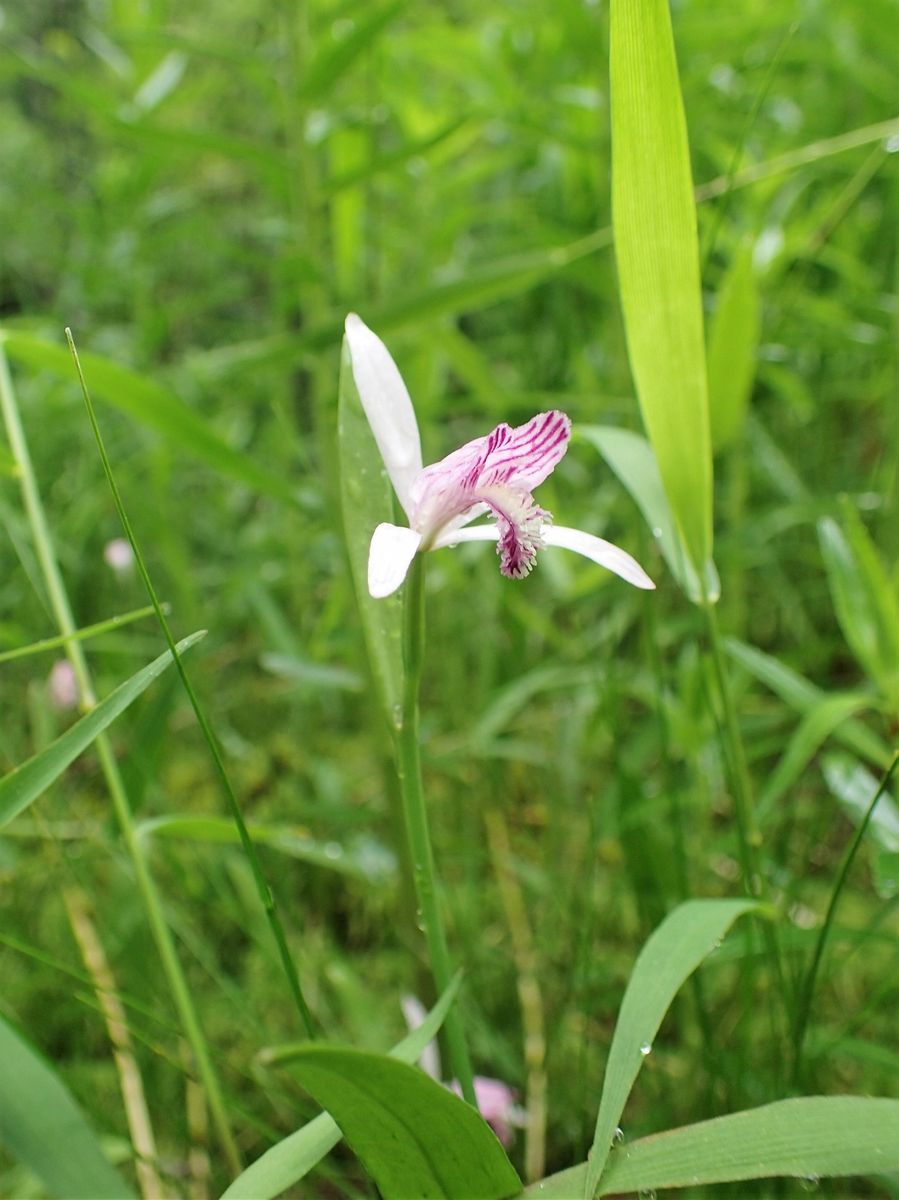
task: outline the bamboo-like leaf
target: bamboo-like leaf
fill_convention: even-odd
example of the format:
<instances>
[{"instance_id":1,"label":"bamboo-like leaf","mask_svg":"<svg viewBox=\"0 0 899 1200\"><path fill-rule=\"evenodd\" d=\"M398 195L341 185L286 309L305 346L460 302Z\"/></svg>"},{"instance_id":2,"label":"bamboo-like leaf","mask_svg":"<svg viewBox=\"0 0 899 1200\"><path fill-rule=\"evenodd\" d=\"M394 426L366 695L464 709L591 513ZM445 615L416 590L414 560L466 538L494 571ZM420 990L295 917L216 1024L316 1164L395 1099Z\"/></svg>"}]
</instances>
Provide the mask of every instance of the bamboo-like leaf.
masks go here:
<instances>
[{"instance_id":1,"label":"bamboo-like leaf","mask_svg":"<svg viewBox=\"0 0 899 1200\"><path fill-rule=\"evenodd\" d=\"M91 743L104 730L173 662L171 653L166 651L110 694L51 744L0 780L0 828L35 801ZM177 644L178 653L183 653L206 635L204 631L198 631Z\"/></svg>"},{"instance_id":2,"label":"bamboo-like leaf","mask_svg":"<svg viewBox=\"0 0 899 1200\"><path fill-rule=\"evenodd\" d=\"M341 1132L335 1121L326 1111L272 1147L234 1180L223 1194L222 1200L271 1200L309 1173L341 1139ZM422 1023L391 1050L390 1054L401 1062L414 1063L437 1034L459 990L462 977L458 974ZM293 1060L309 1043L301 1043L265 1052L265 1062L271 1065L286 1064Z\"/></svg>"},{"instance_id":3,"label":"bamboo-like leaf","mask_svg":"<svg viewBox=\"0 0 899 1200\"><path fill-rule=\"evenodd\" d=\"M168 439L184 451L229 477L260 492L294 503L295 497L292 488L278 476L266 470L247 455L231 447L214 432L207 422L160 383L98 354L86 353L80 355L82 365L96 395ZM69 350L35 335L22 332L1 331L2 341L11 359L41 369L45 369L77 383Z\"/></svg>"},{"instance_id":4,"label":"bamboo-like leaf","mask_svg":"<svg viewBox=\"0 0 899 1200\"><path fill-rule=\"evenodd\" d=\"M822 519L818 524L819 537L837 618L849 645L863 669L881 688L895 710L899 713L899 595L855 509L848 502L843 505L843 529L831 518Z\"/></svg>"},{"instance_id":5,"label":"bamboo-like leaf","mask_svg":"<svg viewBox=\"0 0 899 1200\"><path fill-rule=\"evenodd\" d=\"M698 575L712 555L712 471L696 216L686 126L667 0L611 0L612 214L622 307L631 365L645 426L654 449L669 503Z\"/></svg>"},{"instance_id":6,"label":"bamboo-like leaf","mask_svg":"<svg viewBox=\"0 0 899 1200\"><path fill-rule=\"evenodd\" d=\"M713 446L717 449L734 440L742 428L755 376L761 317L758 287L752 264L752 248L748 245L739 250L721 284L717 307L710 325L708 351L708 382L710 429Z\"/></svg>"},{"instance_id":7,"label":"bamboo-like leaf","mask_svg":"<svg viewBox=\"0 0 899 1200\"><path fill-rule=\"evenodd\" d=\"M318 1044L307 1047L293 1062L293 1069L303 1086L334 1116L346 1139L375 1182L384 1200L425 1197L452 1200L502 1200L520 1191L520 1180L491 1128L473 1108L422 1071L389 1057L338 1046Z\"/></svg>"},{"instance_id":8,"label":"bamboo-like leaf","mask_svg":"<svg viewBox=\"0 0 899 1200\"><path fill-rule=\"evenodd\" d=\"M761 906L753 900L693 900L682 904L669 915L648 939L637 960L628 983L611 1044L583 1194L589 1200L595 1195L612 1146L615 1131L634 1082L672 1000L683 983L713 949L738 917Z\"/></svg>"},{"instance_id":9,"label":"bamboo-like leaf","mask_svg":"<svg viewBox=\"0 0 899 1200\"><path fill-rule=\"evenodd\" d=\"M340 487L345 535L360 615L370 663L385 715L391 728L395 727L401 711L403 692L402 630L403 612L401 593L375 601L369 594L367 580L368 550L372 532L379 522L393 520L392 489L362 407L353 375L348 345L344 339L341 358L339 390L338 433L340 464Z\"/></svg>"},{"instance_id":10,"label":"bamboo-like leaf","mask_svg":"<svg viewBox=\"0 0 899 1200\"><path fill-rule=\"evenodd\" d=\"M808 1180L812 1186L819 1178L880 1174L899 1170L899 1100L845 1096L794 1098L643 1138L613 1151L599 1188L599 1195L647 1193L656 1188L696 1187L708 1184L782 1176ZM582 1194L590 1165L581 1164L532 1185L522 1193L529 1200L564 1200Z\"/></svg>"},{"instance_id":11,"label":"bamboo-like leaf","mask_svg":"<svg viewBox=\"0 0 899 1200\"><path fill-rule=\"evenodd\" d=\"M692 602L701 603L704 596L714 602L720 597L720 583L714 563L710 559L706 561L704 587L700 582L680 535L662 481L656 457L650 444L642 435L625 429L597 426L577 426L576 436L585 439L597 449L628 491L640 510L675 579Z\"/></svg>"},{"instance_id":12,"label":"bamboo-like leaf","mask_svg":"<svg viewBox=\"0 0 899 1200\"><path fill-rule=\"evenodd\" d=\"M759 819L763 819L800 776L814 755L830 735L842 724L857 713L872 705L872 697L864 693L841 693L824 697L807 711L766 783L758 802Z\"/></svg>"},{"instance_id":13,"label":"bamboo-like leaf","mask_svg":"<svg viewBox=\"0 0 899 1200\"><path fill-rule=\"evenodd\" d=\"M799 712L808 713L825 699L827 694L777 658L733 638L726 638L724 642L726 651L732 658ZM850 717L834 730L835 739L862 756L884 768L888 765L891 755L885 743L861 722Z\"/></svg>"},{"instance_id":14,"label":"bamboo-like leaf","mask_svg":"<svg viewBox=\"0 0 899 1200\"><path fill-rule=\"evenodd\" d=\"M134 1194L119 1174L105 1158L95 1136L65 1085L50 1065L0 1015L0 1141L12 1156L33 1171L52 1195L64 1200L126 1200Z\"/></svg>"}]
</instances>

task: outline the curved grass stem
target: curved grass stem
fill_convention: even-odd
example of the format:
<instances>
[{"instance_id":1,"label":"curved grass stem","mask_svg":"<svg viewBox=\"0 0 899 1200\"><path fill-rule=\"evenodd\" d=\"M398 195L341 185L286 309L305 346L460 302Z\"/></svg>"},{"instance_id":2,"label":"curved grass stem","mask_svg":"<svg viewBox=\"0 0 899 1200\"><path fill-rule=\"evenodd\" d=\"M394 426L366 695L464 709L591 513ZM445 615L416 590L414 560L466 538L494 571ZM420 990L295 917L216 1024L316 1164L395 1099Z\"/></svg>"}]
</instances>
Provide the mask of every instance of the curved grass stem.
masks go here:
<instances>
[{"instance_id":1,"label":"curved grass stem","mask_svg":"<svg viewBox=\"0 0 899 1200\"><path fill-rule=\"evenodd\" d=\"M798 1086L801 1081L803 1051L818 972L827 940L833 925L837 904L847 879L848 874L878 803L887 790L899 761L899 750L894 755L845 853L837 875L823 923L819 932L809 966L801 987L796 1008L793 1032L793 1083Z\"/></svg>"},{"instance_id":2,"label":"curved grass stem","mask_svg":"<svg viewBox=\"0 0 899 1200\"><path fill-rule=\"evenodd\" d=\"M173 1002L192 1053L199 1076L205 1088L218 1139L230 1169L236 1174L241 1170L240 1156L230 1127L221 1088L168 924L165 920L162 905L135 828L129 801L108 737L101 733L94 742L149 926L157 948ZM92 678L81 643L75 637L76 627L36 480L5 355L0 346L0 406L18 473L25 509L53 615L60 632L67 639L66 648L78 685L82 707L89 710L96 702Z\"/></svg>"}]
</instances>

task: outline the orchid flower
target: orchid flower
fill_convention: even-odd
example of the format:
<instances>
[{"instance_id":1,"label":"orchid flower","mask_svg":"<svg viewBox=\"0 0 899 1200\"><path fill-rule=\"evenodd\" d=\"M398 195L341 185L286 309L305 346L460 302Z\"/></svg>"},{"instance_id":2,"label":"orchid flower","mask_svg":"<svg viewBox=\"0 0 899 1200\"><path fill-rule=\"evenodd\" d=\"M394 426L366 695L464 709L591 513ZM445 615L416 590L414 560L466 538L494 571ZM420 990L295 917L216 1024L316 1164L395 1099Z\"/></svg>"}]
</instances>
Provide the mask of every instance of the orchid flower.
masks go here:
<instances>
[{"instance_id":1,"label":"orchid flower","mask_svg":"<svg viewBox=\"0 0 899 1200\"><path fill-rule=\"evenodd\" d=\"M585 531L553 525L551 515L537 504L531 492L550 475L567 451L571 425L569 418L559 410L541 413L516 429L502 423L488 435L470 441L435 464L424 468L418 427L411 399L398 369L384 343L354 314L348 315L345 326L355 384L388 475L408 521L408 527L381 522L374 531L369 548L368 587L373 598L388 597L402 585L415 554L470 541L496 541L502 575L518 580L529 574L543 546L558 546L578 552L639 588L652 589L655 585L629 553ZM494 522L470 524L488 513Z\"/></svg>"}]
</instances>

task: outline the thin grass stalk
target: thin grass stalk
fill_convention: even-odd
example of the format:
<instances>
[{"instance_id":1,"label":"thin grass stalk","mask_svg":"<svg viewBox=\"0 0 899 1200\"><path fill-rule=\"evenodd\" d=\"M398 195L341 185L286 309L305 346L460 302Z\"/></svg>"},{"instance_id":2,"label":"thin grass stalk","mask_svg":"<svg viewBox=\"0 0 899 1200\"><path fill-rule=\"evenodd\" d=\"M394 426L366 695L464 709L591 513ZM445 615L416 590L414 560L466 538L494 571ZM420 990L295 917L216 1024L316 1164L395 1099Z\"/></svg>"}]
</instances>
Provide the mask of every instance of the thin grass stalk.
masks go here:
<instances>
[{"instance_id":1,"label":"thin grass stalk","mask_svg":"<svg viewBox=\"0 0 899 1200\"><path fill-rule=\"evenodd\" d=\"M545 1013L539 979L538 959L521 887L512 866L512 857L507 825L500 810L487 810L484 815L491 857L502 903L511 935L517 975L517 986L524 1039L524 1055L527 1074L525 1100L526 1115L524 1160L526 1182L531 1183L541 1178L545 1171L547 1115L547 1087Z\"/></svg>"},{"instance_id":2,"label":"thin grass stalk","mask_svg":"<svg viewBox=\"0 0 899 1200\"><path fill-rule=\"evenodd\" d=\"M137 835L127 794L109 741L105 734L99 734L94 743L151 932L158 951L174 1005L195 1060L196 1067L207 1093L217 1135L229 1167L236 1175L241 1169L241 1162L228 1120L222 1092L171 934L164 917L161 902ZM24 504L42 574L56 623L67 642L67 654L77 680L82 706L88 710L97 703L91 676L81 643L74 637L76 625L59 566L28 449L5 354L0 346L0 406L19 476Z\"/></svg>"},{"instance_id":3,"label":"thin grass stalk","mask_svg":"<svg viewBox=\"0 0 899 1200\"><path fill-rule=\"evenodd\" d=\"M406 581L405 612L405 674L402 724L396 734L397 767L402 799L404 821L412 865L419 924L425 936L436 994L441 996L450 985L453 975L440 905L439 889L421 775L420 748L419 697L424 650L424 555L416 555ZM444 1028L450 1066L466 1101L477 1108L468 1049L458 1009L454 1006L447 1015Z\"/></svg>"},{"instance_id":4,"label":"thin grass stalk","mask_svg":"<svg viewBox=\"0 0 899 1200\"><path fill-rule=\"evenodd\" d=\"M836 909L850 870L878 803L887 790L899 761L899 751L896 751L876 791L874 796L845 853L836 878L824 920L818 935L807 973L802 984L797 1005L793 1034L793 1083L798 1087L801 1080L803 1052L817 977L827 940L833 925Z\"/></svg>"},{"instance_id":5,"label":"thin grass stalk","mask_svg":"<svg viewBox=\"0 0 899 1200\"><path fill-rule=\"evenodd\" d=\"M92 979L111 1045L131 1139L135 1152L134 1168L140 1189L145 1200L166 1200L169 1194L157 1171L158 1155L154 1133L140 1071L134 1053L124 1008L118 993L115 980L97 931L90 917L88 896L80 886L69 886L63 890L63 900L73 934L78 944L82 959Z\"/></svg>"},{"instance_id":6,"label":"thin grass stalk","mask_svg":"<svg viewBox=\"0 0 899 1200\"><path fill-rule=\"evenodd\" d=\"M214 734L184 667L168 622L151 580L116 483L71 332L67 329L66 334L81 386L89 419L117 513L134 554L136 564L184 688L209 750L220 787L238 831L243 851L249 863L261 903L266 915L292 995L309 1038L315 1038L315 1029L311 1013L304 996L277 909L274 894L264 878L259 857L243 817Z\"/></svg>"},{"instance_id":7,"label":"thin grass stalk","mask_svg":"<svg viewBox=\"0 0 899 1200\"><path fill-rule=\"evenodd\" d=\"M63 635L42 639L36 642L0 653L0 664L20 658L67 646L73 640L83 641L123 627L128 624L153 614L154 610L151 605L143 608L109 618L103 621L78 628L71 636Z\"/></svg>"}]
</instances>

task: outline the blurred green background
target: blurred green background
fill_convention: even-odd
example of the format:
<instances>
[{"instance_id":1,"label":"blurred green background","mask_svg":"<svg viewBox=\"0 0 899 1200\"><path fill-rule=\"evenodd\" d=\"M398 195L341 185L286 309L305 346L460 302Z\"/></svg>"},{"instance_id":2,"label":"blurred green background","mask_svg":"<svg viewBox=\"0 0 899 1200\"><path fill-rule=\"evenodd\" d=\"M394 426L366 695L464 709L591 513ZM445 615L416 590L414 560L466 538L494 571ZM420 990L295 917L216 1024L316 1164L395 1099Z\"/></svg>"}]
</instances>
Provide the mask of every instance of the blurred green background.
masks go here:
<instances>
[{"instance_id":1,"label":"blurred green background","mask_svg":"<svg viewBox=\"0 0 899 1200\"><path fill-rule=\"evenodd\" d=\"M64 326L74 331L127 510L178 635L209 628L189 667L224 748L246 818L274 829L263 853L312 1007L329 1037L383 1050L403 1033L399 995L426 989L421 950L398 873L389 748L369 688L336 495L336 388L343 314L354 309L390 344L416 403L427 462L498 424L559 406L576 422L639 429L619 310L611 235L607 4L578 1L432 4L254 0L178 5L150 0L33 0L0 8L0 318L36 471L79 624L145 604L140 582L105 565L103 546L121 534L65 347ZM697 192L708 320L741 254L761 304L748 414L716 456L716 551L724 633L768 657L734 650L732 679L761 808L767 877L790 920L785 936L791 979L797 978L859 812L898 726L889 662L860 653L815 527L822 518L863 522L896 596L899 333L899 48L897 0L677 2L672 9ZM477 545L430 560L424 760L455 953L468 969L464 1006L478 1072L528 1085L516 987L521 971L496 874L510 860L534 945L547 1034L548 1168L565 1167L588 1147L610 1026L635 953L655 923L683 895L729 894L737 873L732 813L700 618L673 583L633 502L590 445L578 440L539 498L559 519L624 544L659 583L647 598L587 563L549 552L521 586L500 579L492 553ZM99 774L89 755L0 838L0 1007L54 1061L103 1134L126 1136L107 1038L59 897L67 881L83 887L128 1009L163 1154L177 1178L189 1141L181 1044ZM254 1058L259 1048L300 1035L239 848L203 839L201 826L146 832L146 842L248 1160L315 1110L294 1082ZM816 1011L808 1090L896 1093L897 833L872 834L852 874ZM772 1098L779 1063L764 1007L741 990L749 934L707 979L715 1052L708 1056L689 999L671 1017L628 1117L628 1136ZM224 815L195 725L172 673L112 729L138 821L170 814ZM7 446L0 441L0 652L54 634ZM72 720L49 703L47 655L0 665L0 769L10 771ZM87 643L102 694L164 648L152 620ZM858 691L853 721L796 742L800 705L792 671L828 696ZM347 1152L336 1152L314 1195L373 1195ZM484 813L497 814L512 855L485 833ZM783 786L770 783L789 746L798 767ZM30 1187L11 1165L0 1190Z\"/></svg>"}]
</instances>

